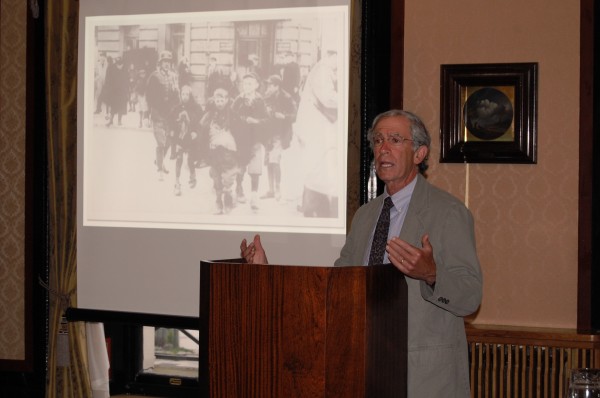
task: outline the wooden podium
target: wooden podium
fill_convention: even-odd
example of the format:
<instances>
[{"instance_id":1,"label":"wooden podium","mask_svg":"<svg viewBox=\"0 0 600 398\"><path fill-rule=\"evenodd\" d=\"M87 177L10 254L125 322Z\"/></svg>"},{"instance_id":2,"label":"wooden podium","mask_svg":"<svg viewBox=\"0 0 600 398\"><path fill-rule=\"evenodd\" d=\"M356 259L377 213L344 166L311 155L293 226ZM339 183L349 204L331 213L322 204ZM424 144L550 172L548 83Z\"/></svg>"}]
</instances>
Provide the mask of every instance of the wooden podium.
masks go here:
<instances>
[{"instance_id":1,"label":"wooden podium","mask_svg":"<svg viewBox=\"0 0 600 398\"><path fill-rule=\"evenodd\" d=\"M229 261L201 262L200 287L200 349L199 378L203 396L214 398L271 397L275 398L308 397L406 397L406 350L407 288L404 276L391 265L341 267L315 266L255 265Z\"/></svg>"}]
</instances>

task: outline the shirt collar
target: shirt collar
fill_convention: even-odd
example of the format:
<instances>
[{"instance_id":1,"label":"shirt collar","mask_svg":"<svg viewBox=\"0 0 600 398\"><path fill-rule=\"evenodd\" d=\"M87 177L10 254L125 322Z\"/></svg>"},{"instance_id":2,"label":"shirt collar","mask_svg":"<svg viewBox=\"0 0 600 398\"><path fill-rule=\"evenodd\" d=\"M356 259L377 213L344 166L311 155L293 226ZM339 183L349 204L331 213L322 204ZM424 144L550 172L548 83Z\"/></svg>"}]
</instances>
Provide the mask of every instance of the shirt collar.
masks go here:
<instances>
[{"instance_id":1,"label":"shirt collar","mask_svg":"<svg viewBox=\"0 0 600 398\"><path fill-rule=\"evenodd\" d=\"M415 188L416 184L418 178L414 178L413 180L399 191L392 195L391 196L392 200L396 209L401 209L402 205L409 201ZM390 196L387 192L387 187L384 190L384 199L389 196Z\"/></svg>"}]
</instances>

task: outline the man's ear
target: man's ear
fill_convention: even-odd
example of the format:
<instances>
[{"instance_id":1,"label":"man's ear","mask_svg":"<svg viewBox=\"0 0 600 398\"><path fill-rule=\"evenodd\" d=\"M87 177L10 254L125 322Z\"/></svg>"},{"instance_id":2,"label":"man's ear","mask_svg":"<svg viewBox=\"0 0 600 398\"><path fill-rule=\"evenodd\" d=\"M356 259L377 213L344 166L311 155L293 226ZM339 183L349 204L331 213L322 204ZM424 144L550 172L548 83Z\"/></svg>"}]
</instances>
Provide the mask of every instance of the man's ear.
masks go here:
<instances>
[{"instance_id":1,"label":"man's ear","mask_svg":"<svg viewBox=\"0 0 600 398\"><path fill-rule=\"evenodd\" d=\"M423 145L416 149L414 156L415 161L416 165L422 162L427 156L429 151L428 147L427 147Z\"/></svg>"}]
</instances>

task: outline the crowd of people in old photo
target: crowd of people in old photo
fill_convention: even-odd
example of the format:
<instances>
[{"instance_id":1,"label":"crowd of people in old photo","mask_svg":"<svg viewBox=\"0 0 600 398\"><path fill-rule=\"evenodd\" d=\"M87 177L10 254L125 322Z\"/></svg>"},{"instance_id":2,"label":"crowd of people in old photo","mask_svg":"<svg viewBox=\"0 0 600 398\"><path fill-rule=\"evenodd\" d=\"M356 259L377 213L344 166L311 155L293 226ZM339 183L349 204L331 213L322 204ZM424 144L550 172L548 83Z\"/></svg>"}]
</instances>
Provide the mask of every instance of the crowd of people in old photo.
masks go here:
<instances>
[{"instance_id":1,"label":"crowd of people in old photo","mask_svg":"<svg viewBox=\"0 0 600 398\"><path fill-rule=\"evenodd\" d=\"M334 217L337 213L337 191L329 169L335 162L337 148L335 140L338 108L336 53L331 49L303 78L293 53L284 54L283 61L264 70L256 53L249 55L243 73L236 73L219 65L215 56L209 58L204 84L204 98L199 98L193 87L193 78L188 60L184 58L175 64L171 51L160 52L155 66L137 67L131 62L128 67L121 56L113 59L102 54L95 78L95 113L104 113L103 123L109 128L122 125L124 115L135 115L138 128L151 128L156 142L153 166L158 180L173 179L173 195L182 195L182 183L192 190L200 183L213 183L218 214L228 214L235 206L245 205L254 210L259 209L266 199L281 200L282 155L294 139L301 143L303 161L296 166L301 168L301 193L297 208L305 217ZM197 169L209 167L210 182L198 182Z\"/></svg>"}]
</instances>

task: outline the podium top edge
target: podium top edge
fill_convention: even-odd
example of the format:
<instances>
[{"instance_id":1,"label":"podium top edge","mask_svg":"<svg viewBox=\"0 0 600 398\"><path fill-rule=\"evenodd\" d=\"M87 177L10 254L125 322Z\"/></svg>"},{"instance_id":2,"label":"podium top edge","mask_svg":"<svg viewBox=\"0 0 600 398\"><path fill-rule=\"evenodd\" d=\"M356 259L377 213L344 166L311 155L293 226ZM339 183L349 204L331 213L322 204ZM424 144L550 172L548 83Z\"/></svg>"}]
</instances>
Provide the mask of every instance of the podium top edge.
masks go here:
<instances>
[{"instance_id":1,"label":"podium top edge","mask_svg":"<svg viewBox=\"0 0 600 398\"><path fill-rule=\"evenodd\" d=\"M258 267L294 267L301 268L305 267L312 268L335 268L339 269L358 268L370 268L363 265L344 265L336 266L332 264L328 265L314 264L308 265L310 264L250 264ZM240 258L235 259L213 260L201 260L201 264L236 265L245 265L247 264L244 259ZM385 267L383 268L395 267L391 264L379 264L381 265L370 266L373 267Z\"/></svg>"}]
</instances>

